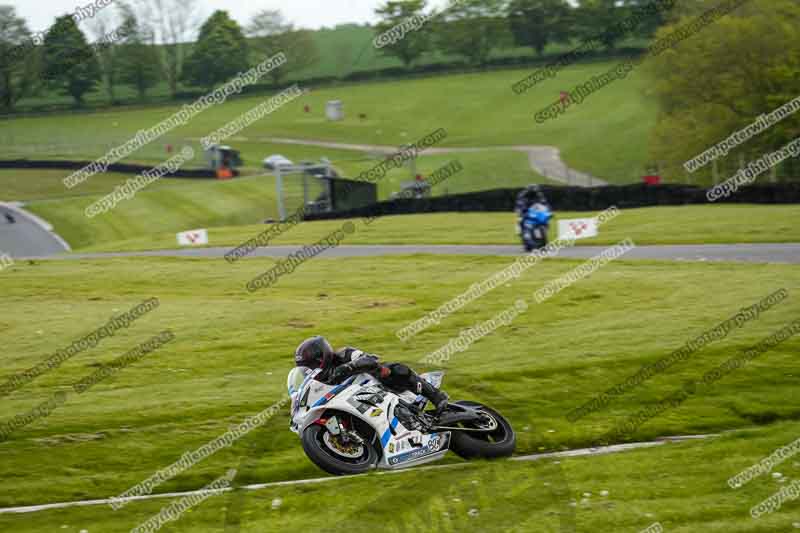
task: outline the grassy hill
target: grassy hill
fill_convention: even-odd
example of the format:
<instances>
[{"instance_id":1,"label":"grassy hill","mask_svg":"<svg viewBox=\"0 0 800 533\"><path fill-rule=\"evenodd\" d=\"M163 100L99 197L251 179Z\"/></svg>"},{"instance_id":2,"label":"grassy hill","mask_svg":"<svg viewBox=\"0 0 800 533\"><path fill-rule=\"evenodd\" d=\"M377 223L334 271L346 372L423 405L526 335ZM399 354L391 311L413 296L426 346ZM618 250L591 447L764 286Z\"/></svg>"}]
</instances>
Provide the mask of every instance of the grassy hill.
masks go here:
<instances>
[{"instance_id":1,"label":"grassy hill","mask_svg":"<svg viewBox=\"0 0 800 533\"><path fill-rule=\"evenodd\" d=\"M96 175L82 185L78 191L66 189L62 180L72 172L68 170L52 169L0 169L0 201L29 201L56 200L85 196L101 196L109 193L118 185L124 184L126 180L134 176L130 174L108 172ZM148 188L155 189L183 184L189 185L198 183L198 179L170 178L153 182Z\"/></svg>"},{"instance_id":2,"label":"grassy hill","mask_svg":"<svg viewBox=\"0 0 800 533\"><path fill-rule=\"evenodd\" d=\"M85 209L104 195L89 195L53 200L43 200L29 204L25 207L54 225L56 231L74 247L79 248L102 242L110 242L168 232L172 233L205 227L248 224L256 224L268 218L277 218L277 209L274 177L257 178L246 178L225 182L195 180L191 183L175 184L162 179L161 186L139 192L133 199L122 202L110 211L90 219L85 216Z\"/></svg>"},{"instance_id":3,"label":"grassy hill","mask_svg":"<svg viewBox=\"0 0 800 533\"><path fill-rule=\"evenodd\" d=\"M247 141L268 143L267 136L395 146L414 141L439 128L447 130L448 136L440 146L481 147L516 145L552 145L561 149L562 157L572 168L593 174L612 183L625 183L639 180L648 161L647 137L655 121L656 110L653 102L642 94L648 82L639 70L598 92L554 121L537 125L533 113L557 99L560 90L581 83L610 68L610 62L574 66L522 96L515 95L509 87L527 74L528 70L509 70L382 83L369 83L317 90L288 104L230 139L231 144ZM68 152L75 158L97 157L111 147L132 137L139 129L151 127L178 109L177 105L76 114L66 113L0 122L0 138L9 156L24 154L40 156ZM165 145L197 140L264 101L265 97L244 97L213 107L130 158L166 159ZM343 99L346 115L345 121L330 123L324 116L325 103L333 99ZM250 151L251 146L243 146L245 159L257 162L270 153L268 149ZM506 171L500 160L493 169L500 176ZM308 149L310 155L317 155L321 151ZM484 188L503 185L501 180ZM310 106L311 113L304 113L304 105Z\"/></svg>"}]
</instances>

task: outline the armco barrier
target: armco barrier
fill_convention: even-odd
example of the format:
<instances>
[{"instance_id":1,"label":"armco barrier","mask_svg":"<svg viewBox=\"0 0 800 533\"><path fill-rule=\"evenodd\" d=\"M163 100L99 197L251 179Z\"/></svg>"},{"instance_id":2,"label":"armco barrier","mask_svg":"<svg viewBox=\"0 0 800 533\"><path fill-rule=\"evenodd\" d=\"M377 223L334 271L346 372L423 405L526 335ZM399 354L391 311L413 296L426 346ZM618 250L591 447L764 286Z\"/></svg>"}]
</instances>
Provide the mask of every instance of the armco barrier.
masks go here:
<instances>
[{"instance_id":1,"label":"armco barrier","mask_svg":"<svg viewBox=\"0 0 800 533\"><path fill-rule=\"evenodd\" d=\"M33 160L21 159L19 160L0 160L0 169L50 169L79 170L92 163L87 161L43 160ZM152 170L156 164L149 166L117 163L109 165L107 170L111 172L130 174L139 174L145 171ZM164 177L206 178L216 178L216 174L213 170L199 169L180 169L175 172Z\"/></svg>"},{"instance_id":2,"label":"armco barrier","mask_svg":"<svg viewBox=\"0 0 800 533\"><path fill-rule=\"evenodd\" d=\"M547 186L541 187L555 210L563 211L597 211L613 206L628 208L698 204L707 204L706 189L694 186L671 184L653 186L641 184L619 186L607 186L590 188ZM398 199L376 203L365 207L329 213L308 214L307 220L314 220L441 212L508 212L513 211L517 194L522 189L494 189L483 191L418 199ZM734 195L715 203L787 204L800 203L800 183L757 185L742 188Z\"/></svg>"}]
</instances>

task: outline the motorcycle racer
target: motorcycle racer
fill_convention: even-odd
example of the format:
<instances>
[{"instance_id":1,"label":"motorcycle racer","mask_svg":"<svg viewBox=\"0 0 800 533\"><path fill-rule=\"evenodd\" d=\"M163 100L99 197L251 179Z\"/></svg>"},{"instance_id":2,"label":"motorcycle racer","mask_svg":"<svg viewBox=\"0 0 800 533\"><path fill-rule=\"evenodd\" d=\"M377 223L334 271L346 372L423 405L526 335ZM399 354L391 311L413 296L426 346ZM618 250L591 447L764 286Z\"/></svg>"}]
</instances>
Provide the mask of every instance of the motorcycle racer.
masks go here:
<instances>
[{"instance_id":1,"label":"motorcycle racer","mask_svg":"<svg viewBox=\"0 0 800 533\"><path fill-rule=\"evenodd\" d=\"M406 365L398 363L381 364L377 356L352 347L346 347L336 352L323 336L316 336L305 340L295 350L295 362L297 367L322 368L321 372L317 379L323 383L338 384L353 374L366 373L374 375L383 385L400 392L409 391L421 395L430 401L435 408L435 415L439 415L447 408L449 396L422 378Z\"/></svg>"},{"instance_id":2,"label":"motorcycle racer","mask_svg":"<svg viewBox=\"0 0 800 533\"><path fill-rule=\"evenodd\" d=\"M550 210L550 205L541 188L539 185L529 185L518 194L515 204L515 212L518 217L518 234L524 233L524 229L523 225L525 216L531 208L536 209L543 209Z\"/></svg>"},{"instance_id":3,"label":"motorcycle racer","mask_svg":"<svg viewBox=\"0 0 800 533\"><path fill-rule=\"evenodd\" d=\"M520 217L530 208L537 204L541 204L549 209L550 206L540 186L538 185L529 185L518 194L515 206L515 211Z\"/></svg>"}]
</instances>

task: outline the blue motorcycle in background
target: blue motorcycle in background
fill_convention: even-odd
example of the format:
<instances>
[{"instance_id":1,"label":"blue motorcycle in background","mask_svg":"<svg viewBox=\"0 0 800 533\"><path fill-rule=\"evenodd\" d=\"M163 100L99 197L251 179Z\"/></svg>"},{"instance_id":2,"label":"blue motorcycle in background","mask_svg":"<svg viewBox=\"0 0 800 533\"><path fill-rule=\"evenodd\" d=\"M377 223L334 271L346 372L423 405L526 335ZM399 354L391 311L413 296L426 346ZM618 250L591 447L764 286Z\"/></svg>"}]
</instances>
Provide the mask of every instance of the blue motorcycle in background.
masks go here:
<instances>
[{"instance_id":1,"label":"blue motorcycle in background","mask_svg":"<svg viewBox=\"0 0 800 533\"><path fill-rule=\"evenodd\" d=\"M545 247L548 243L548 233L550 220L553 218L553 214L549 207L542 203L536 203L524 212L520 223L521 229L522 242L526 252Z\"/></svg>"}]
</instances>

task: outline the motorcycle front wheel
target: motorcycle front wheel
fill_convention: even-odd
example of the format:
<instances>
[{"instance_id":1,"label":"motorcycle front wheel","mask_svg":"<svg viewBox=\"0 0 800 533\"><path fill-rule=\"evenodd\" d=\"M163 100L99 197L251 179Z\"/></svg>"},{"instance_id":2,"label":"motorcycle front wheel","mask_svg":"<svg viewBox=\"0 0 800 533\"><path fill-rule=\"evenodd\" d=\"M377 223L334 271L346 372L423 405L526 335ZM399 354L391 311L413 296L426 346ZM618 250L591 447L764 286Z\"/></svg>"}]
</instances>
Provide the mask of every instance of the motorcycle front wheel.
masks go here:
<instances>
[{"instance_id":1,"label":"motorcycle front wheel","mask_svg":"<svg viewBox=\"0 0 800 533\"><path fill-rule=\"evenodd\" d=\"M369 439L362 435L365 443L356 445L343 443L339 436L332 435L325 426L314 424L305 429L301 438L303 448L307 456L319 467L326 472L336 475L351 475L364 473L371 469L377 462L378 456Z\"/></svg>"},{"instance_id":2,"label":"motorcycle front wheel","mask_svg":"<svg viewBox=\"0 0 800 533\"><path fill-rule=\"evenodd\" d=\"M532 236L530 232L526 231L523 235L522 241L525 252L530 252L534 250L535 246L532 240Z\"/></svg>"},{"instance_id":3,"label":"motorcycle front wheel","mask_svg":"<svg viewBox=\"0 0 800 533\"><path fill-rule=\"evenodd\" d=\"M535 247L538 249L544 248L548 243L548 230L546 226L542 226L536 230L535 237Z\"/></svg>"},{"instance_id":4,"label":"motorcycle front wheel","mask_svg":"<svg viewBox=\"0 0 800 533\"><path fill-rule=\"evenodd\" d=\"M479 421L460 424L466 429L482 429L486 431L453 431L450 448L458 455L464 459L483 458L489 459L507 457L511 456L515 450L516 442L515 432L510 424L502 415L490 408L476 402L460 401L454 403L480 409L485 414L485 418Z\"/></svg>"}]
</instances>

